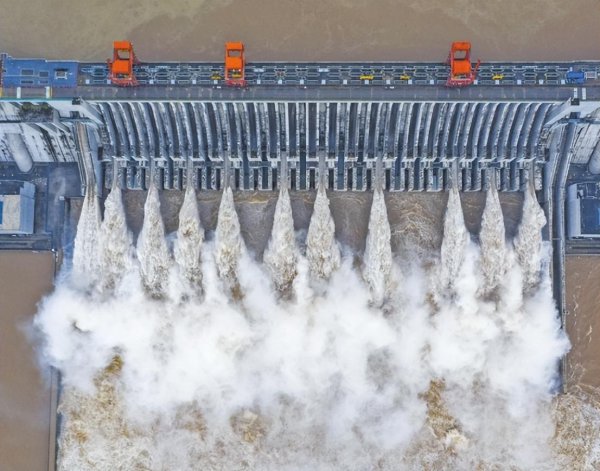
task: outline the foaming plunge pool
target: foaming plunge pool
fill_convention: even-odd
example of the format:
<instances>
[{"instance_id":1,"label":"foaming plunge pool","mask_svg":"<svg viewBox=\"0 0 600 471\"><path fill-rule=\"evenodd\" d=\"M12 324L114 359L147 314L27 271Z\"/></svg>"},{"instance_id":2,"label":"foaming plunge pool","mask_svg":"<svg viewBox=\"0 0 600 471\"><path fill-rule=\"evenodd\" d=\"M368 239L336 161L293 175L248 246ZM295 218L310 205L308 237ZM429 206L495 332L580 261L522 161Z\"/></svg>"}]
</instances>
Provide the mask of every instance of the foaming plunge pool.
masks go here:
<instances>
[{"instance_id":1,"label":"foaming plunge pool","mask_svg":"<svg viewBox=\"0 0 600 471\"><path fill-rule=\"evenodd\" d=\"M143 222L131 216L136 200L116 189L106 200L102 221L96 195L86 194L79 220L72 266L40 310L36 323L45 338L45 358L63 373L59 469L256 469L507 469L566 469L584 456L591 463L592 452L583 453L564 429L564 416L584 417L591 425L598 416L572 397L552 395L558 380L557 362L570 346L558 318L545 265L549 252L540 232L546 221L532 191L507 196L488 189L484 204L454 190L420 202L415 194L401 204L384 194L352 194L343 212L341 202L321 190L313 213L314 195L281 191L277 200L260 195L255 200L229 191L208 196L188 190L180 207L179 228L166 216L170 196L151 188L146 197ZM591 432L592 451L597 449L597 435ZM220 205L206 200L219 197Z\"/></svg>"}]
</instances>

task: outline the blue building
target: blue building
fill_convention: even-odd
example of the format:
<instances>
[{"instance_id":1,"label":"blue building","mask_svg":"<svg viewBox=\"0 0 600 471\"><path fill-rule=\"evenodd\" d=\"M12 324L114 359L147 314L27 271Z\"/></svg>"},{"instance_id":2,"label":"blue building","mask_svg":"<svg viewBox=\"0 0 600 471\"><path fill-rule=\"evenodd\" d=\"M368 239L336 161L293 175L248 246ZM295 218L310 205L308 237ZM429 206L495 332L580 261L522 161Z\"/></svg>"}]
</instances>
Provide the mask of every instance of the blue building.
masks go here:
<instances>
[{"instance_id":1,"label":"blue building","mask_svg":"<svg viewBox=\"0 0 600 471\"><path fill-rule=\"evenodd\" d=\"M13 58L6 54L1 54L2 72L2 87L16 87L74 87L77 85L78 68L78 61L56 61L41 59L21 59Z\"/></svg>"}]
</instances>

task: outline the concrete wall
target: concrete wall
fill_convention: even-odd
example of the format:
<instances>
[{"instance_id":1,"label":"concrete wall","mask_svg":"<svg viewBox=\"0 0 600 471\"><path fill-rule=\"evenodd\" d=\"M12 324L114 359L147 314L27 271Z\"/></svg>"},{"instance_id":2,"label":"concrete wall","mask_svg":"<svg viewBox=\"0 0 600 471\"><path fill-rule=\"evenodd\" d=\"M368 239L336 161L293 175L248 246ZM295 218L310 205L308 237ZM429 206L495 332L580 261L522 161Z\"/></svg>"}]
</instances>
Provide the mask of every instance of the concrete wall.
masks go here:
<instances>
[{"instance_id":1,"label":"concrete wall","mask_svg":"<svg viewBox=\"0 0 600 471\"><path fill-rule=\"evenodd\" d=\"M522 172L531 161L543 161L542 141L544 124L556 113L557 104L538 102L349 102L178 102L108 101L95 103L104 123L104 159L109 162L115 161L126 172L122 184L128 188L147 188L148 169L152 166L158 169L160 187L181 189L184 170L191 164L195 168L195 186L202 189L220 189L227 172L235 188L270 190L279 186L282 173L287 172L289 186L294 189L311 189L319 181L321 170L329 188L363 190L372 188L378 160L386 188L393 190L440 190L448 187L453 162L458 163L460 184L463 190L480 190L486 183L486 169L497 168L500 190L519 190L527 177Z\"/></svg>"}]
</instances>

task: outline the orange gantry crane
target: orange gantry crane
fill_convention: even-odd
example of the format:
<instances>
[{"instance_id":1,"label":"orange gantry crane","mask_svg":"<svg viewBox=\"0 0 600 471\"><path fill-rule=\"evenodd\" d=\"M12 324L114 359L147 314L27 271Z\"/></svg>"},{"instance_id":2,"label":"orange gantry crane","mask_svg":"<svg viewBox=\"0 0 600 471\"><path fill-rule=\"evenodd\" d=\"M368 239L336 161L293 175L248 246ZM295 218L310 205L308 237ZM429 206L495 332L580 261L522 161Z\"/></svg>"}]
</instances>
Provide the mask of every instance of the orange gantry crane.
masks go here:
<instances>
[{"instance_id":1,"label":"orange gantry crane","mask_svg":"<svg viewBox=\"0 0 600 471\"><path fill-rule=\"evenodd\" d=\"M225 47L225 84L229 86L234 86L243 87L246 85L245 76L245 69L244 46L243 42L226 42Z\"/></svg>"},{"instance_id":2,"label":"orange gantry crane","mask_svg":"<svg viewBox=\"0 0 600 471\"><path fill-rule=\"evenodd\" d=\"M472 67L471 58L471 43L466 41L462 42L453 42L447 62L450 66L450 73L445 86L454 87L458 87L467 86L473 83L476 78L479 66L480 66L480 60L478 60L474 68Z\"/></svg>"},{"instance_id":3,"label":"orange gantry crane","mask_svg":"<svg viewBox=\"0 0 600 471\"><path fill-rule=\"evenodd\" d=\"M108 59L109 74L109 78L113 84L124 86L134 86L138 84L134 72L133 65L139 62L136 57L134 52L132 43L128 41L114 41L113 46L113 60Z\"/></svg>"}]
</instances>

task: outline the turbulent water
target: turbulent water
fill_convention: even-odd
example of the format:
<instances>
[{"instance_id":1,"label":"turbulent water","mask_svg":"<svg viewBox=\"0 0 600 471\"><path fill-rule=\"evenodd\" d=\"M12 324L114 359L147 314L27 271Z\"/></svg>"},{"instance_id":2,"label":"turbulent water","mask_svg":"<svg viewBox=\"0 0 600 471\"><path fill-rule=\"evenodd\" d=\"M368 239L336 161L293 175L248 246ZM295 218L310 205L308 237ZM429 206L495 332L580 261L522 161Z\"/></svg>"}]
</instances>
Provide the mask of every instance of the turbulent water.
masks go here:
<instances>
[{"instance_id":1,"label":"turbulent water","mask_svg":"<svg viewBox=\"0 0 600 471\"><path fill-rule=\"evenodd\" d=\"M297 273L297 259L293 218L289 194L286 188L282 187L277 202L274 217L272 233L263 257L264 264L270 272L274 283L276 287L279 291L284 291L289 289Z\"/></svg>"},{"instance_id":2,"label":"turbulent water","mask_svg":"<svg viewBox=\"0 0 600 471\"><path fill-rule=\"evenodd\" d=\"M180 270L183 277L189 284L188 288L192 290L201 290L202 273L201 266L201 256L202 246L204 239L204 231L201 225L198 210L198 206L195 191L191 185L186 190L184 200L179 215L179 224L176 241L174 247L174 258Z\"/></svg>"},{"instance_id":3,"label":"turbulent water","mask_svg":"<svg viewBox=\"0 0 600 471\"><path fill-rule=\"evenodd\" d=\"M444 222L444 235L441 250L441 258L439 268L439 275L438 281L442 290L453 290L456 284L459 280L459 272L463 266L464 258L469 236L465 226L463 213L462 213L459 193L455 186L449 192L448 204Z\"/></svg>"},{"instance_id":4,"label":"turbulent water","mask_svg":"<svg viewBox=\"0 0 600 471\"><path fill-rule=\"evenodd\" d=\"M320 185L318 189L314 205L313 215L310 222L307 235L306 246L306 257L308 261L311 274L316 278L325 279L329 279L335 270L339 268L341 260L340 250L335 239L335 227L329 206L329 203L324 186Z\"/></svg>"},{"instance_id":5,"label":"turbulent water","mask_svg":"<svg viewBox=\"0 0 600 471\"><path fill-rule=\"evenodd\" d=\"M114 289L124 275L129 271L132 259L131 252L132 238L127 226L120 188L113 188L105 201L104 217L101 228L100 235L101 248L99 253L100 263L100 269L99 273L102 273L103 288L107 290ZM77 248L76 253L81 254Z\"/></svg>"},{"instance_id":6,"label":"turbulent water","mask_svg":"<svg viewBox=\"0 0 600 471\"><path fill-rule=\"evenodd\" d=\"M223 193L222 199L219 209L215 240L215 261L219 275L225 280L231 282L235 281L239 260L244 250L244 244L241 237L239 220L236 212L233 200L232 190L228 187Z\"/></svg>"},{"instance_id":7,"label":"turbulent water","mask_svg":"<svg viewBox=\"0 0 600 471\"><path fill-rule=\"evenodd\" d=\"M481 268L484 279L481 288L484 294L489 294L495 290L501 283L506 271L506 255L505 228L503 222L503 217L497 190L495 185L491 185L487 192L485 208L482 217L482 221L480 234L481 256Z\"/></svg>"},{"instance_id":8,"label":"turbulent water","mask_svg":"<svg viewBox=\"0 0 600 471\"><path fill-rule=\"evenodd\" d=\"M364 256L365 266L363 275L371 290L374 303L381 304L390 292L391 287L392 265L392 253L390 241L391 235L391 231L387 215L387 211L382 190L375 190L371 210L369 222L369 228L366 241L366 247Z\"/></svg>"},{"instance_id":9,"label":"turbulent water","mask_svg":"<svg viewBox=\"0 0 600 471\"><path fill-rule=\"evenodd\" d=\"M340 255L326 192L319 190L306 240L306 254L297 246L288 191L282 191L277 204L271 238L261 264L246 253L231 189L224 190L215 233L204 239L194 191L186 192L172 255L164 234L158 191L151 189L146 200L144 226L133 251L118 190L108 197L100 229L97 200L86 197L78 229L72 271L42 305L35 323L44 336L44 358L63 373L58 469L63 470L449 470L588 470L599 465L600 413L578 394L556 396L557 362L569 347L559 326L548 277L543 269L540 208L531 192L526 195L521 226L513 245L506 243L501 210L494 189L489 192L477 246L464 226L459 192L450 191L444 226L444 240L437 263L394 259L390 243L391 232L382 191L374 192L363 264L355 262L356 254ZM297 296L282 297L280 289L292 287ZM103 290L90 289L98 280Z\"/></svg>"},{"instance_id":10,"label":"turbulent water","mask_svg":"<svg viewBox=\"0 0 600 471\"><path fill-rule=\"evenodd\" d=\"M148 191L148 195L144 209L144 223L138 238L137 247L137 257L139 261L141 278L145 289L152 297L160 298L165 294L166 286L168 282L171 259L165 237L164 223L161 217L159 197L156 187L153 184Z\"/></svg>"},{"instance_id":11,"label":"turbulent water","mask_svg":"<svg viewBox=\"0 0 600 471\"><path fill-rule=\"evenodd\" d=\"M546 225L546 219L543 211L536 201L533 185L529 185L525 193L523 208L523 220L514 241L514 246L517 257L523 271L524 282L526 289L532 288L539 282L542 257L542 238L541 229Z\"/></svg>"},{"instance_id":12,"label":"turbulent water","mask_svg":"<svg viewBox=\"0 0 600 471\"><path fill-rule=\"evenodd\" d=\"M77 233L74 243L73 266L73 280L89 280L91 285L95 280L100 272L99 268L100 258L102 258L102 249L99 250L97 236L99 232L101 218L98 198L93 191L89 191L85 196L80 216Z\"/></svg>"}]
</instances>

